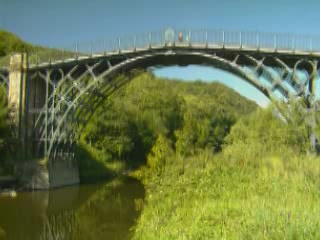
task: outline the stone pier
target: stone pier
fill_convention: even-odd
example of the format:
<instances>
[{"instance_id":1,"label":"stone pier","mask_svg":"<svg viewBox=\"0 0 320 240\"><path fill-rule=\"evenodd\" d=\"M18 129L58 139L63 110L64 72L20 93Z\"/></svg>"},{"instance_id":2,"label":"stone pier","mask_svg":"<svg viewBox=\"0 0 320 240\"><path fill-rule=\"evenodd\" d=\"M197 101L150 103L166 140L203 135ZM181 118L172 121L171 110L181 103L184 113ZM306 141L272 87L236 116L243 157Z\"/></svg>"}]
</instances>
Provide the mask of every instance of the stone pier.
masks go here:
<instances>
[{"instance_id":1,"label":"stone pier","mask_svg":"<svg viewBox=\"0 0 320 240\"><path fill-rule=\"evenodd\" d=\"M27 67L26 54L16 54L11 56L10 61L9 87L8 100L8 104L12 114L12 118L18 130L17 135L20 141L24 139L25 131L25 126L24 128L26 113L26 95L27 91L26 90L27 84L26 71Z\"/></svg>"},{"instance_id":2,"label":"stone pier","mask_svg":"<svg viewBox=\"0 0 320 240\"><path fill-rule=\"evenodd\" d=\"M54 188L71 185L80 184L79 174L78 163L74 160L63 159L63 160L52 162L47 162L45 158L44 160L40 161L27 161L16 165L16 175L20 183L25 187L29 189L36 189L40 190Z\"/></svg>"},{"instance_id":3,"label":"stone pier","mask_svg":"<svg viewBox=\"0 0 320 240\"><path fill-rule=\"evenodd\" d=\"M13 54L10 60L9 87L8 102L12 114L12 118L16 126L17 132L16 136L19 142L19 147L20 155L22 159L18 159L15 168L15 174L18 180L26 187L30 189L46 189L76 184L80 183L79 176L79 171L77 162L72 156L67 154L63 156L55 158L54 160L48 160L46 156L41 156L36 160L28 160L32 155L33 151L34 123L39 114L41 109L46 104L46 87L48 84L45 80L37 78L31 79L29 75L28 68L27 54ZM38 141L44 141L43 139Z\"/></svg>"}]
</instances>

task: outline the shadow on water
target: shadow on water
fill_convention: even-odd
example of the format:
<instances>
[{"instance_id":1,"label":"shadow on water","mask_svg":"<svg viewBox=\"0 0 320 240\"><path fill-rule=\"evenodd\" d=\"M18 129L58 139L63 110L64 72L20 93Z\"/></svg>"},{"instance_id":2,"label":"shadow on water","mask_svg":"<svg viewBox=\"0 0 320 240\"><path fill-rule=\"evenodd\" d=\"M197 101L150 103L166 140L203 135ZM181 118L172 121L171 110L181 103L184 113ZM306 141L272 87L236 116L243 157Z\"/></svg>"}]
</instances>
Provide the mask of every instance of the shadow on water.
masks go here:
<instances>
[{"instance_id":1,"label":"shadow on water","mask_svg":"<svg viewBox=\"0 0 320 240\"><path fill-rule=\"evenodd\" d=\"M93 239L129 239L131 235L131 229L134 225L142 210L143 202L145 191L143 185L138 181L130 178L119 181L117 180L106 183L92 184L68 187L49 191L27 192L19 193L15 199L2 197L0 199L0 239L26 240L28 239L32 240L43 239L49 240L68 239L86 240Z\"/></svg>"},{"instance_id":2,"label":"shadow on water","mask_svg":"<svg viewBox=\"0 0 320 240\"><path fill-rule=\"evenodd\" d=\"M80 145L76 145L75 151L76 155L77 160L78 159L80 179L81 183L94 183L98 181L111 180L115 178L119 174L110 169L109 169L91 153L83 146L79 144Z\"/></svg>"}]
</instances>

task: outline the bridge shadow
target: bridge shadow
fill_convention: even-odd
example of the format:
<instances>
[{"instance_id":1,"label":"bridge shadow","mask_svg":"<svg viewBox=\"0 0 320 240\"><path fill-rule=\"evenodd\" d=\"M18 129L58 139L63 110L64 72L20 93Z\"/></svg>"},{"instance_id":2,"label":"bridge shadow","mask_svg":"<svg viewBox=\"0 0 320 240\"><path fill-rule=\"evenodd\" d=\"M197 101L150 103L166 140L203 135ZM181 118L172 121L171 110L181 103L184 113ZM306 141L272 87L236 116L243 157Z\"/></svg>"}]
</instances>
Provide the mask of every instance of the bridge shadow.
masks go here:
<instances>
[{"instance_id":1,"label":"bridge shadow","mask_svg":"<svg viewBox=\"0 0 320 240\"><path fill-rule=\"evenodd\" d=\"M146 133L146 135L150 135L147 142L143 140L141 136L137 133L132 136L135 140L135 146L131 152L126 156L122 156L122 158L113 160L107 159L100 159L103 157L95 153L96 149L91 149L85 144L76 144L75 149L76 158L79 165L80 183L96 183L102 181L110 181L114 179L122 176L126 176L129 172L140 168L141 166L146 165L147 159L147 155L150 151L153 145L152 136L151 130L150 133ZM138 128L134 130L138 132Z\"/></svg>"},{"instance_id":2,"label":"bridge shadow","mask_svg":"<svg viewBox=\"0 0 320 240\"><path fill-rule=\"evenodd\" d=\"M79 168L79 172L80 180L81 184L86 183L94 183L102 181L110 181L119 176L119 172L109 167L100 160L84 146L80 144L78 144L75 149L76 159L78 160Z\"/></svg>"}]
</instances>

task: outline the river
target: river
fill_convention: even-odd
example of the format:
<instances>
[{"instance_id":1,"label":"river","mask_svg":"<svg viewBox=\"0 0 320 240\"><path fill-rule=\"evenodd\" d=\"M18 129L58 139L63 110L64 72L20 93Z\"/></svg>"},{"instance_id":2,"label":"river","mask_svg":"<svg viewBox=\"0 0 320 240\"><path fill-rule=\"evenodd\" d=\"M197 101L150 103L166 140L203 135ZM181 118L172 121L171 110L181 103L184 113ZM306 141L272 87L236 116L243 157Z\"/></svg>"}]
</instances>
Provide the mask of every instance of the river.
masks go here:
<instances>
[{"instance_id":1,"label":"river","mask_svg":"<svg viewBox=\"0 0 320 240\"><path fill-rule=\"evenodd\" d=\"M75 239L79 240L120 239L122 240L129 239L132 233L132 229L142 210L145 191L143 185L138 181L131 179L117 180L106 183L93 184L73 186L47 191L21 192L17 194L16 198L0 196L0 239L17 240L54 240L70 240Z\"/></svg>"}]
</instances>

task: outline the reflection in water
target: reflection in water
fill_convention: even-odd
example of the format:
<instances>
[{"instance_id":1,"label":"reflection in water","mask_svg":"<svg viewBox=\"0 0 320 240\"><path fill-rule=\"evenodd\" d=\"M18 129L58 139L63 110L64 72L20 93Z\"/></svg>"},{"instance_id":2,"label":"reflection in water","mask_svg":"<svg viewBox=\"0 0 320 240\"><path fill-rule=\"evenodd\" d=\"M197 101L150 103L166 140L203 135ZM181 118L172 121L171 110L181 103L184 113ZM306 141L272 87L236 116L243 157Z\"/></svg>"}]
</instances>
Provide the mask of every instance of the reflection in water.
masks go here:
<instances>
[{"instance_id":1,"label":"reflection in water","mask_svg":"<svg viewBox=\"0 0 320 240\"><path fill-rule=\"evenodd\" d=\"M49 191L18 193L17 198L13 199L0 197L0 239L26 240L27 239L37 240L44 239L48 240L55 239L75 239L79 240L83 239L87 240L92 239L130 239L130 228L132 228L141 211L141 203L145 193L143 186L139 181L128 179L121 183L98 184L75 186Z\"/></svg>"}]
</instances>

